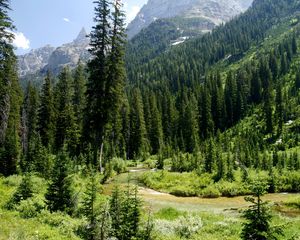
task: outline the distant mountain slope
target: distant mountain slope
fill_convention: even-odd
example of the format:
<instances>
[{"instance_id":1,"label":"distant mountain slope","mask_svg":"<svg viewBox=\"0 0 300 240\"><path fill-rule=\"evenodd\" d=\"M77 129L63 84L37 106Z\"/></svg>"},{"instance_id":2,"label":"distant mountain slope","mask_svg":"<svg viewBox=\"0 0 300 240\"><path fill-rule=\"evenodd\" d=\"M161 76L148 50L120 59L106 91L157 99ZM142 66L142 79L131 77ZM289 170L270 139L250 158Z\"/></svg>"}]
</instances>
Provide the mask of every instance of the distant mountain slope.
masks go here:
<instances>
[{"instance_id":1,"label":"distant mountain slope","mask_svg":"<svg viewBox=\"0 0 300 240\"><path fill-rule=\"evenodd\" d=\"M244 14L238 18L231 21L223 27L219 27L210 34L207 34L203 37L194 38L186 43L174 47L171 51L165 52L150 61L140 62L140 64L128 62L128 77L131 82L139 84L142 82L156 82L158 77L168 80L170 85L174 84L174 79L179 79L183 82L188 82L191 78L190 73L195 72L193 77L197 82L201 79L210 66L226 58L230 58L231 61L237 60L242 57L245 52L250 48L252 44L256 44L265 38L268 30L270 29L288 15L292 15L293 13L298 11L299 6L294 3L290 5L283 1L274 2L270 0L263 1L255 0L253 6ZM143 56L143 52L138 53ZM144 76L142 79L140 76Z\"/></svg>"},{"instance_id":2,"label":"distant mountain slope","mask_svg":"<svg viewBox=\"0 0 300 240\"><path fill-rule=\"evenodd\" d=\"M157 19L178 17L191 18L203 18L215 25L219 25L220 23L225 22L229 20L233 17L246 10L251 4L252 0L184 0L175 1L173 0L149 0L147 4L143 6L141 10L134 20L129 24L127 32L129 39L133 37L143 29L148 26Z\"/></svg>"},{"instance_id":3,"label":"distant mountain slope","mask_svg":"<svg viewBox=\"0 0 300 240\"><path fill-rule=\"evenodd\" d=\"M174 18L160 19L152 23L147 27L140 31L136 36L131 39L128 43L126 54L126 61L128 66L137 64L141 64L146 62L156 57L170 48L177 45L181 44L190 39L204 34L212 30L216 26L209 21L205 19L195 18L186 18L176 17Z\"/></svg>"},{"instance_id":4,"label":"distant mountain slope","mask_svg":"<svg viewBox=\"0 0 300 240\"><path fill-rule=\"evenodd\" d=\"M89 39L85 36L88 36L84 28L80 31L77 37L73 42L65 44L57 48L55 48L49 45L35 50L33 50L29 53L18 57L19 65L19 74L22 78L29 74L35 74L39 72L45 73L48 69L55 74L59 72L63 66L75 67L80 58L84 61L90 57L88 50L89 44Z\"/></svg>"}]
</instances>

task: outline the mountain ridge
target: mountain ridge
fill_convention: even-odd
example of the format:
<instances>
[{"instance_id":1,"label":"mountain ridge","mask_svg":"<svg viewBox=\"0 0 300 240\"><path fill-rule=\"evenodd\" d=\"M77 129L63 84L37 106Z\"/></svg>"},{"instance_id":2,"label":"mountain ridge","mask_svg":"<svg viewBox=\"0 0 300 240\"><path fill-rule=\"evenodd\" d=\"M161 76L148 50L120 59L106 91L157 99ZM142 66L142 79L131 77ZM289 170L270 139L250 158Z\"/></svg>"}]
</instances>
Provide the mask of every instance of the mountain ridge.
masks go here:
<instances>
[{"instance_id":1,"label":"mountain ridge","mask_svg":"<svg viewBox=\"0 0 300 240\"><path fill-rule=\"evenodd\" d=\"M143 29L148 26L153 22L158 19L166 18L170 18L178 16L182 17L187 18L195 17L202 18L209 20L212 24L218 25L229 20L235 16L245 11L251 4L253 0L248 0L244 1L240 0L233 0L227 1L223 0L219 1L213 0L187 0L179 1L175 2L171 0L149 0L147 4L144 5L138 14L132 22L128 25L127 32L129 39L130 39L140 32Z\"/></svg>"},{"instance_id":2,"label":"mountain ridge","mask_svg":"<svg viewBox=\"0 0 300 240\"><path fill-rule=\"evenodd\" d=\"M75 67L80 59L84 61L88 60L90 56L89 51L88 53L89 41L85 28L82 28L76 38L72 42L64 44L58 47L54 47L50 45L45 46L37 49L32 49L29 53L22 55L18 56L18 71L21 78L29 74L34 74L38 72L47 72L48 70L56 74L65 66Z\"/></svg>"}]
</instances>

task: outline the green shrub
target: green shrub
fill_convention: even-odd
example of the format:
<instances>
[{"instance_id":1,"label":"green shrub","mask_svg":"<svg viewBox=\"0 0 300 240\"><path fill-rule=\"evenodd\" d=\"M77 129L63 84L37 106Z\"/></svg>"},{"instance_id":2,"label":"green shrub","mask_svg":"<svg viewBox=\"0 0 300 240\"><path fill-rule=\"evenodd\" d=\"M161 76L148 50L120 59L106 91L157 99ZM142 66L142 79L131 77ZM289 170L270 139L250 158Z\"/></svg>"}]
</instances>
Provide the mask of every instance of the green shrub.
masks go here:
<instances>
[{"instance_id":1,"label":"green shrub","mask_svg":"<svg viewBox=\"0 0 300 240\"><path fill-rule=\"evenodd\" d=\"M34 196L25 200L22 200L18 206L16 208L22 218L32 218L37 216L45 207L44 198L43 198L38 195L37 195L35 196Z\"/></svg>"},{"instance_id":2,"label":"green shrub","mask_svg":"<svg viewBox=\"0 0 300 240\"><path fill-rule=\"evenodd\" d=\"M203 225L202 222L201 218L191 215L188 215L184 216L180 216L176 219L172 221L163 219L159 219L155 221L155 225L154 229L160 234L158 235L164 235L164 237L170 235L175 235L181 238L189 239L201 229Z\"/></svg>"},{"instance_id":3,"label":"green shrub","mask_svg":"<svg viewBox=\"0 0 300 240\"><path fill-rule=\"evenodd\" d=\"M181 214L181 212L176 209L171 207L166 207L168 208L164 208L160 210L155 214L157 218L169 220L174 220L180 216Z\"/></svg>"},{"instance_id":4,"label":"green shrub","mask_svg":"<svg viewBox=\"0 0 300 240\"><path fill-rule=\"evenodd\" d=\"M149 158L148 159L143 162L143 163L147 168L152 169L156 168L157 160L158 159Z\"/></svg>"},{"instance_id":5,"label":"green shrub","mask_svg":"<svg viewBox=\"0 0 300 240\"><path fill-rule=\"evenodd\" d=\"M70 216L64 213L58 212L52 213L48 212L50 211L42 210L40 214L38 216L38 220L43 223L47 224L54 228L58 229L60 233L71 238L76 237L74 236L82 230L82 226L86 225L86 223L84 220L80 219L71 218Z\"/></svg>"},{"instance_id":6,"label":"green shrub","mask_svg":"<svg viewBox=\"0 0 300 240\"><path fill-rule=\"evenodd\" d=\"M197 196L197 195L194 189L186 187L187 186L183 186L177 185L179 186L174 187L171 189L170 194L175 195L173 196L184 197L190 197Z\"/></svg>"},{"instance_id":7,"label":"green shrub","mask_svg":"<svg viewBox=\"0 0 300 240\"><path fill-rule=\"evenodd\" d=\"M192 235L196 234L202 227L203 225L201 219L197 217L193 216L180 216L176 221L175 228L174 226L175 232L176 234L182 238L190 239Z\"/></svg>"},{"instance_id":8,"label":"green shrub","mask_svg":"<svg viewBox=\"0 0 300 240\"><path fill-rule=\"evenodd\" d=\"M118 174L123 173L127 171L126 164L126 163L123 159L119 158L114 158L108 163L110 164L110 168L116 173Z\"/></svg>"},{"instance_id":9,"label":"green shrub","mask_svg":"<svg viewBox=\"0 0 300 240\"><path fill-rule=\"evenodd\" d=\"M223 197L229 197L242 196L250 193L243 185L242 183L234 182L232 182L222 181L218 183L217 182L216 187L220 192Z\"/></svg>"},{"instance_id":10,"label":"green shrub","mask_svg":"<svg viewBox=\"0 0 300 240\"><path fill-rule=\"evenodd\" d=\"M300 175L299 171L285 171L280 175L278 176L277 187L278 191L281 192L299 192L300 190Z\"/></svg>"},{"instance_id":11,"label":"green shrub","mask_svg":"<svg viewBox=\"0 0 300 240\"><path fill-rule=\"evenodd\" d=\"M221 196L221 195L220 191L216 188L216 186L211 185L201 191L201 196L205 198L217 198Z\"/></svg>"},{"instance_id":12,"label":"green shrub","mask_svg":"<svg viewBox=\"0 0 300 240\"><path fill-rule=\"evenodd\" d=\"M18 175L12 175L8 177L7 177L3 180L3 184L4 184L10 187L15 187L19 186L22 180L22 177Z\"/></svg>"}]
</instances>

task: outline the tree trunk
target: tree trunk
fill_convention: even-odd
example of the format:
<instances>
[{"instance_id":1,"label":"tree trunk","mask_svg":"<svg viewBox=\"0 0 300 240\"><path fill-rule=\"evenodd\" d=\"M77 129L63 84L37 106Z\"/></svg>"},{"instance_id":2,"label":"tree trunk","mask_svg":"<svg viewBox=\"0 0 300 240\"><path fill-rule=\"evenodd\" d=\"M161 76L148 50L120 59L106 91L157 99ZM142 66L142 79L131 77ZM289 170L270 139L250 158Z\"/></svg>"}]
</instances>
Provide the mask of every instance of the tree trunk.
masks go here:
<instances>
[{"instance_id":1,"label":"tree trunk","mask_svg":"<svg viewBox=\"0 0 300 240\"><path fill-rule=\"evenodd\" d=\"M104 144L103 139L100 146L99 164L99 168L100 172L101 175L103 172L102 160L103 152L103 146Z\"/></svg>"}]
</instances>

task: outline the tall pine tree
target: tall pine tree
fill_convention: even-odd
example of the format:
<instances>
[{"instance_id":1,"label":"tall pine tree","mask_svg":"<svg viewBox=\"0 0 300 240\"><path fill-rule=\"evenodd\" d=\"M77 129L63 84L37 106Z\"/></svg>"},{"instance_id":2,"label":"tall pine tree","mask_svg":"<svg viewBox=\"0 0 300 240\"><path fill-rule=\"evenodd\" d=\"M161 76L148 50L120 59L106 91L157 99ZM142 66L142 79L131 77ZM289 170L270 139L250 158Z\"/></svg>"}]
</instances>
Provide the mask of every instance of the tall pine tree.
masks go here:
<instances>
[{"instance_id":1,"label":"tall pine tree","mask_svg":"<svg viewBox=\"0 0 300 240\"><path fill-rule=\"evenodd\" d=\"M13 47L11 43L13 36L10 31L14 29L12 22L8 15L9 8L9 4L7 0L1 0L0 3L0 173L7 175L16 173L18 160L20 155L20 138L19 134L20 128L20 118L21 92L17 76L17 64L16 57L13 51Z\"/></svg>"},{"instance_id":2,"label":"tall pine tree","mask_svg":"<svg viewBox=\"0 0 300 240\"><path fill-rule=\"evenodd\" d=\"M86 94L87 98L87 103L85 111L85 117L83 133L84 135L84 140L88 141L92 145L94 166L96 165L99 158L99 167L102 172L102 156L105 133L105 125L107 124L109 117L107 106L108 94L108 84L107 82L108 76L107 72L108 68L108 52L110 49L110 39L109 34L110 28L109 19L110 13L109 2L106 0L98 0L94 2L96 4L95 11L95 16L94 20L96 24L93 29L90 35L90 43L91 47L90 52L92 55L92 60L88 62L89 77L87 85L87 90Z\"/></svg>"},{"instance_id":3,"label":"tall pine tree","mask_svg":"<svg viewBox=\"0 0 300 240\"><path fill-rule=\"evenodd\" d=\"M54 103L52 86L51 81L50 73L48 72L47 76L46 76L44 84L41 91L40 101L40 105L38 111L38 132L41 138L42 143L45 147L50 148L53 146L54 138L55 122Z\"/></svg>"}]
</instances>

